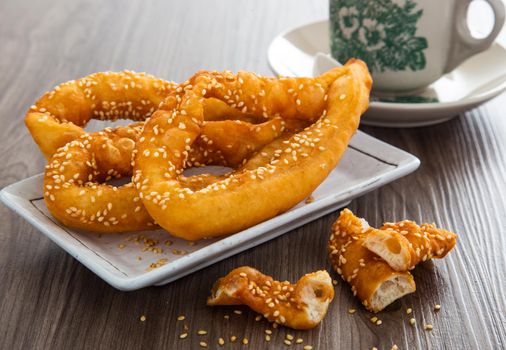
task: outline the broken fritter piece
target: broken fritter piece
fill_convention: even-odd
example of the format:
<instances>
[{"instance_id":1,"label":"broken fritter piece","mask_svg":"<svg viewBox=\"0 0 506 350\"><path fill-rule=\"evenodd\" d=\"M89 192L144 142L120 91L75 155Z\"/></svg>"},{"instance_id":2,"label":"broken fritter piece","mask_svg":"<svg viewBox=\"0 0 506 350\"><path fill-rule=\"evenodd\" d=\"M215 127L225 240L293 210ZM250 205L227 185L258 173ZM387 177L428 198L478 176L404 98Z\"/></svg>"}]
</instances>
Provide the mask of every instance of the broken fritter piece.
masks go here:
<instances>
[{"instance_id":1,"label":"broken fritter piece","mask_svg":"<svg viewBox=\"0 0 506 350\"><path fill-rule=\"evenodd\" d=\"M328 307L334 296L334 290L330 276L326 271L318 271L304 275L296 284L292 284L287 281L282 282L274 280L270 277L251 267L241 267L233 270L228 274L217 281L213 287L211 296L207 299L207 304L212 306L219 305L246 305L269 320L294 329L310 329L316 327L322 320L327 313Z\"/></svg>"},{"instance_id":2,"label":"broken fritter piece","mask_svg":"<svg viewBox=\"0 0 506 350\"><path fill-rule=\"evenodd\" d=\"M332 266L341 277L350 284L354 295L358 297L367 309L374 312L380 311L393 302L407 294L415 292L416 288L413 276L408 272L400 272L396 271L382 259L363 246L370 226L363 220L357 217L348 209L344 209L333 226L328 248Z\"/></svg>"},{"instance_id":3,"label":"broken fritter piece","mask_svg":"<svg viewBox=\"0 0 506 350\"><path fill-rule=\"evenodd\" d=\"M432 224L427 224L417 225L414 221L405 220L397 223L386 223L379 229L370 229L363 243L366 248L380 257L390 265L395 271L404 271L413 269L419 263L434 258L443 258L452 250L456 243L457 238L456 234L446 230L438 228Z\"/></svg>"}]
</instances>

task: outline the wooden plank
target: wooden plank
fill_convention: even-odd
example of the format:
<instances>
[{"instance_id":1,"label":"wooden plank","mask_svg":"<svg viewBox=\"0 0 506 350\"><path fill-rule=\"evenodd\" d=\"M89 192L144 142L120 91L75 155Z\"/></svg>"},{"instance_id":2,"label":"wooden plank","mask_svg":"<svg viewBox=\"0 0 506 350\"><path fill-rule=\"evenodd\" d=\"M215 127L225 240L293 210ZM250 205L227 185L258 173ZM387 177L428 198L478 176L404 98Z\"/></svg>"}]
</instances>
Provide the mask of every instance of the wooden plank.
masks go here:
<instances>
[{"instance_id":1,"label":"wooden plank","mask_svg":"<svg viewBox=\"0 0 506 350\"><path fill-rule=\"evenodd\" d=\"M0 206L0 349L48 348L63 349L198 348L200 340L208 341L213 349L219 337L248 337L250 349L280 348L285 335L289 333L320 349L390 348L395 343L401 348L494 349L506 347L506 269L506 242L504 224L506 217L506 122L503 111L505 95L452 121L433 127L401 130L363 127L364 131L419 156L423 164L416 173L355 200L349 207L374 224L406 218L434 222L460 233L457 249L446 259L418 267L414 272L418 290L379 314L384 324L377 326L368 321L370 316L352 296L348 286L340 281L336 288L336 297L323 324L312 331L275 330L270 343L264 341L264 329L271 327L266 321L254 321L256 315L244 308L206 307L205 301L213 281L235 267L251 265L280 279L295 280L306 272L330 267L325 250L330 226L338 213L331 214L272 241L207 268L164 287L155 287L128 293L116 291L59 249L4 206ZM32 2L8 0L0 2L0 40L2 47L0 58L0 147L0 187L42 171L44 162L23 125L22 118L25 111L42 92L63 81L101 70L133 69L180 81L199 69L244 69L270 75L265 53L271 39L284 29L326 17L327 2L294 0L260 1L207 0L173 1L43 1ZM418 326L410 327L405 309L411 306ZM191 334L183 341L177 337L187 324ZM423 331L423 323L435 324L432 332ZM207 336L197 336L198 329L208 330ZM443 305L439 313L432 311L435 304ZM357 308L357 314L348 315L348 308ZM178 315L186 315L186 321L176 321ZM241 315L233 314L235 309L244 311ZM145 323L138 319L146 314Z\"/></svg>"}]
</instances>

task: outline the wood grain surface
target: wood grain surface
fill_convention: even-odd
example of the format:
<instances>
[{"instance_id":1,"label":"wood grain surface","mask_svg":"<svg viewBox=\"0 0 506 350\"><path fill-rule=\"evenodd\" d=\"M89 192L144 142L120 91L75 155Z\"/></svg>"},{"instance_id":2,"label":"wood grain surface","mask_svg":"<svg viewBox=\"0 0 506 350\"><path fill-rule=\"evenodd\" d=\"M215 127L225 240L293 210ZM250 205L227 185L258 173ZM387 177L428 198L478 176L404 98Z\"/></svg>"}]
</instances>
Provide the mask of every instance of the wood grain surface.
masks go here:
<instances>
[{"instance_id":1,"label":"wood grain surface","mask_svg":"<svg viewBox=\"0 0 506 350\"><path fill-rule=\"evenodd\" d=\"M353 201L349 207L372 224L405 218L436 223L460 234L457 248L444 260L425 264L414 271L418 290L377 315L384 323L378 327L369 321L370 316L352 296L349 286L341 282L336 287L336 297L324 322L314 330L304 332L278 328L268 344L264 339L267 321L255 321L255 314L245 309L239 316L229 307L207 308L205 301L212 283L231 269L243 265L251 265L280 279L295 280L307 272L330 267L325 250L331 223L336 219L337 212L306 225L279 238L162 287L154 287L132 292L120 292L109 286L4 206L0 206L0 349L197 349L201 340L216 348L219 336L227 339L226 349L270 349L289 348L282 344L286 334L291 334L318 349L389 349L395 344L401 349L498 349L506 347L506 119L505 113L506 94L453 120L437 126L413 129L362 128L365 132L414 154L422 160L421 168L413 174ZM327 17L327 1L261 0L114 1L2 0L0 5L0 187L41 172L45 163L23 124L24 113L37 97L58 83L97 71L129 69L147 72L180 82L198 69L244 69L270 75L265 52L273 37L285 29ZM412 307L417 326L410 327L405 309ZM189 327L189 338L179 339L185 324ZM435 325L431 333L422 329L425 322ZM433 312L434 304L442 304L441 312ZM198 329L208 330L208 335L197 336ZM228 344L231 335L239 337L236 343ZM176 321L178 315L186 315L186 321ZM348 314L348 308L357 308L355 315ZM249 346L239 343L246 336Z\"/></svg>"}]
</instances>

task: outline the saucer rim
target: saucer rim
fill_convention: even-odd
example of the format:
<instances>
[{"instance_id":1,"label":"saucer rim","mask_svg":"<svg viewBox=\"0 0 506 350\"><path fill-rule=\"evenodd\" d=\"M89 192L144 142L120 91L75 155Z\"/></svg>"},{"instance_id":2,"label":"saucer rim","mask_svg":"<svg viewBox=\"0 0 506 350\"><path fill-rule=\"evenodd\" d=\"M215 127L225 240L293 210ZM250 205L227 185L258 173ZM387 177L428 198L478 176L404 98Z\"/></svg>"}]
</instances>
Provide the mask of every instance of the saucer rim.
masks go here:
<instances>
[{"instance_id":1,"label":"saucer rim","mask_svg":"<svg viewBox=\"0 0 506 350\"><path fill-rule=\"evenodd\" d=\"M485 102L495 97L506 90L506 74L504 74L504 80L494 87L479 94L468 98L466 97L455 101L445 102L432 102L414 103L392 102L387 102L371 101L369 109L373 108L379 111L386 111L394 109L402 111L425 110L432 110L436 111L448 108L464 108ZM272 39L267 51L268 64L272 71L277 75L277 70L274 66L271 58L273 55L273 48L281 38L286 38L287 35L297 30L299 31L311 26L323 25L330 21L327 19L320 19L304 24L291 27L280 33ZM485 51L489 50L492 46L497 45L506 51L506 48L497 41L494 41ZM314 57L318 52L312 55ZM321 53L328 54L326 52Z\"/></svg>"}]
</instances>

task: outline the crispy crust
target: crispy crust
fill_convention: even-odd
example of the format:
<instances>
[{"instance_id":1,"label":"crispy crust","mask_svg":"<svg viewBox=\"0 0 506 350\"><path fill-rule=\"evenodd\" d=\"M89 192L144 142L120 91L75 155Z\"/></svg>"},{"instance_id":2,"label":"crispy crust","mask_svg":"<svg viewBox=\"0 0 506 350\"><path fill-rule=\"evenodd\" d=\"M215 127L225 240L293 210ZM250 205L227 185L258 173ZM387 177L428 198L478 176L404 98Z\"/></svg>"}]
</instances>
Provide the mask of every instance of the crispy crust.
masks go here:
<instances>
[{"instance_id":1,"label":"crispy crust","mask_svg":"<svg viewBox=\"0 0 506 350\"><path fill-rule=\"evenodd\" d=\"M253 310L261 314L269 320L295 329L310 329L316 327L323 319L334 296L334 290L330 276L326 271L319 271L305 275L295 284L291 284L287 281L274 281L272 277L263 274L257 270L250 267L241 267L233 270L228 274L217 281L212 289L212 294L208 299L207 304L212 306L221 305L247 305Z\"/></svg>"},{"instance_id":2,"label":"crispy crust","mask_svg":"<svg viewBox=\"0 0 506 350\"><path fill-rule=\"evenodd\" d=\"M86 132L82 129L92 119L108 120L127 119L135 121L142 121L151 116L161 102L177 85L147 74L128 71L121 72L98 72L82 78L61 84L45 94L30 108L25 117L25 123L35 141L48 161L58 148L83 135Z\"/></svg>"},{"instance_id":3,"label":"crispy crust","mask_svg":"<svg viewBox=\"0 0 506 350\"><path fill-rule=\"evenodd\" d=\"M371 80L364 62L354 60L341 68L337 68L317 78L291 78L277 79L260 77L252 73L241 72L236 76L229 73L200 72L169 97L147 123L143 131L144 141L138 142L133 179L148 211L160 225L174 235L191 240L234 233L286 211L309 195L326 177L340 159L359 123L360 115L367 109ZM280 117L288 124L311 125L295 133L285 133L249 158L242 159L243 166L237 168L221 180L197 191L192 190L176 180L187 166L188 152L202 134L203 122L206 118L205 101L210 98L221 100L244 115L267 119ZM166 158L152 156L156 151L162 151Z\"/></svg>"},{"instance_id":4,"label":"crispy crust","mask_svg":"<svg viewBox=\"0 0 506 350\"><path fill-rule=\"evenodd\" d=\"M155 227L155 222L146 211L137 191L131 182L118 187L107 184L106 181L132 176L131 162L134 145L138 140L143 123L135 123L128 126L113 129L109 128L93 133L86 133L62 147L52 156L46 168L44 182L44 197L48 208L54 217L67 226L98 232L120 232L151 229ZM237 162L238 157L242 158L256 150L277 135L273 130L272 125L279 124L279 120L273 120L262 124L254 125L244 122L228 124L222 121L206 122L202 140L215 141L211 150L204 153L202 146L190 149L189 158L196 165L215 164L228 165ZM181 174L177 179L187 187L198 190L222 179L224 177L204 174L186 177ZM235 144L241 143L249 147L238 148L232 153L227 146L228 142Z\"/></svg>"},{"instance_id":5,"label":"crispy crust","mask_svg":"<svg viewBox=\"0 0 506 350\"><path fill-rule=\"evenodd\" d=\"M176 84L142 73L125 71L95 73L83 78L61 84L51 91L43 95L27 112L25 122L34 139L49 162L46 168L44 182L44 198L52 215L67 226L99 232L118 232L148 229L154 227L154 222L145 209L131 183L119 187L108 185L102 182L131 175L131 158L134 145L138 138L143 124L137 123L115 129L107 128L100 132L88 133L82 129L91 119L112 120L119 119L144 120L149 117L167 94L175 89Z\"/></svg>"},{"instance_id":6,"label":"crispy crust","mask_svg":"<svg viewBox=\"0 0 506 350\"><path fill-rule=\"evenodd\" d=\"M117 187L103 182L131 175L131 156L134 145L140 133L141 124L134 124L130 126L104 130L96 133L86 133L77 139L70 142L56 152L52 157L46 167L44 179L44 198L47 206L52 215L66 226L100 232L119 232L150 229L154 227L154 222L145 209L132 183Z\"/></svg>"},{"instance_id":7,"label":"crispy crust","mask_svg":"<svg viewBox=\"0 0 506 350\"><path fill-rule=\"evenodd\" d=\"M415 292L416 287L412 275L408 272L398 272L393 269L384 261L364 247L363 243L368 231L368 226L348 209L344 209L333 226L328 248L333 268L341 275L342 279L346 281L351 285L353 294L358 297L366 308L374 312L380 311L394 301L409 293Z\"/></svg>"},{"instance_id":8,"label":"crispy crust","mask_svg":"<svg viewBox=\"0 0 506 350\"><path fill-rule=\"evenodd\" d=\"M128 126L115 129L107 128L100 132L88 133L82 129L91 119L115 120L119 118L143 121L148 118L160 103L177 85L146 74L126 71L117 73L112 72L96 73L78 80L64 83L42 96L28 112L25 119L27 127L49 162L45 173L44 197L52 215L67 226L99 232L118 232L148 229L154 227L154 221L146 211L132 183L117 187L105 184L109 180L132 175L131 159L134 145L139 138L140 131L144 124L139 122ZM259 122L249 117L237 121L223 120L232 117L235 110L217 100L206 103L205 109L211 120L203 122L202 133L190 152L188 163L195 166L202 166L208 164L235 165L280 135L286 126L280 118ZM221 179L221 177L205 175L186 177L181 175L178 180L190 188L199 189Z\"/></svg>"},{"instance_id":9,"label":"crispy crust","mask_svg":"<svg viewBox=\"0 0 506 350\"><path fill-rule=\"evenodd\" d=\"M456 234L446 230L437 228L432 224L423 224L419 226L413 221L404 220L396 223L386 223L379 229L370 229L364 241L364 246L387 262L391 267L397 271L404 271L412 269L420 262L435 258L440 259L444 257L452 250L456 243L457 238Z\"/></svg>"}]
</instances>

